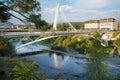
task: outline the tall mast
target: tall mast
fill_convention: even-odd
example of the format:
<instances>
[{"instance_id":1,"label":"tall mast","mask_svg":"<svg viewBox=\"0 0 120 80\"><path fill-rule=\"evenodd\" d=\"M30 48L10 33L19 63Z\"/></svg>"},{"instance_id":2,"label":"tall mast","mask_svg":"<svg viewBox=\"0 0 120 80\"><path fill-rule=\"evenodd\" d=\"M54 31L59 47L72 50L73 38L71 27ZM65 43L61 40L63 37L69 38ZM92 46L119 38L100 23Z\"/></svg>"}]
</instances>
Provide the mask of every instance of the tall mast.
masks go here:
<instances>
[{"instance_id":1,"label":"tall mast","mask_svg":"<svg viewBox=\"0 0 120 80\"><path fill-rule=\"evenodd\" d=\"M59 12L60 6L58 2L56 9L55 18L54 19L53 30L57 30L57 24Z\"/></svg>"}]
</instances>

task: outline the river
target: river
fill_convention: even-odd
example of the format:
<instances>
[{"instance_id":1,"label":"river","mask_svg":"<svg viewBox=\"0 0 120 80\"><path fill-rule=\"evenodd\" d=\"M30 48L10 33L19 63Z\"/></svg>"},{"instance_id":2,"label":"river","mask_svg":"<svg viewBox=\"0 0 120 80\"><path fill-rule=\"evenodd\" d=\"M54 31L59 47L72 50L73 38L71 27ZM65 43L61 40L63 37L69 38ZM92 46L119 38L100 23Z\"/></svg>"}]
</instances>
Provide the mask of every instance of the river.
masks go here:
<instances>
[{"instance_id":1,"label":"river","mask_svg":"<svg viewBox=\"0 0 120 80\"><path fill-rule=\"evenodd\" d=\"M40 70L46 74L49 79L53 79L56 76L60 74L64 75L62 77L68 78L74 80L86 80L86 76L88 73L87 61L84 57L84 59L72 57L68 55L60 54L52 52L53 53L49 52L43 52L43 53L32 55L27 56L25 57L36 61L37 65L39 65ZM105 61L108 66L110 73L115 74L113 73L118 74L119 74L120 70L120 58L114 58L110 57L112 58L107 58L106 61ZM31 45L21 48L16 51L18 55L19 54L29 52L38 51L44 49L50 50L50 48L46 46L38 44L34 44L32 45ZM15 46L17 46L21 45L23 43L18 44L14 43Z\"/></svg>"}]
</instances>

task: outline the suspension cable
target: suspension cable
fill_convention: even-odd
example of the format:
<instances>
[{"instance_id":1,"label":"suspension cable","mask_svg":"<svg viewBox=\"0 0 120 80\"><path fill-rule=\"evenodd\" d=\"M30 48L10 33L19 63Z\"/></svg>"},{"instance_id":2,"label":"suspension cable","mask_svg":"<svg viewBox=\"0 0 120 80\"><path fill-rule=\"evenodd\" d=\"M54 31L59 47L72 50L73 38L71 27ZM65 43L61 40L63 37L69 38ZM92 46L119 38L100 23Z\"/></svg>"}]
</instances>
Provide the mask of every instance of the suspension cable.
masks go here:
<instances>
[{"instance_id":1,"label":"suspension cable","mask_svg":"<svg viewBox=\"0 0 120 80\"><path fill-rule=\"evenodd\" d=\"M60 11L63 16L71 28L72 29L76 31L77 31L69 21L62 10L60 8Z\"/></svg>"}]
</instances>

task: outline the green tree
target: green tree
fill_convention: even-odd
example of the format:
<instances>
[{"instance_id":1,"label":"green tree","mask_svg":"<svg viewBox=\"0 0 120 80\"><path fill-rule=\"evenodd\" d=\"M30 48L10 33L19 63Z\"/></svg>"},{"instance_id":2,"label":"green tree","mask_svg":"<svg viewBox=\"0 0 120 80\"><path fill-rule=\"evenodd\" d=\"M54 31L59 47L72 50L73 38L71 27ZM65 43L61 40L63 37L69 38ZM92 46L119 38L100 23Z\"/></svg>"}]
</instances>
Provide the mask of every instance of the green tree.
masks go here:
<instances>
[{"instance_id":1,"label":"green tree","mask_svg":"<svg viewBox=\"0 0 120 80\"><path fill-rule=\"evenodd\" d=\"M46 31L48 26L48 22L47 24L44 20L41 20L41 15L39 13L38 15L34 14L30 14L28 20L35 24L35 25L37 29L42 29L40 30Z\"/></svg>"},{"instance_id":2,"label":"green tree","mask_svg":"<svg viewBox=\"0 0 120 80\"><path fill-rule=\"evenodd\" d=\"M66 31L69 27L70 26L66 23L59 23L57 27L58 29L58 30L62 31Z\"/></svg>"},{"instance_id":3,"label":"green tree","mask_svg":"<svg viewBox=\"0 0 120 80\"><path fill-rule=\"evenodd\" d=\"M8 13L9 9L2 5L1 4L5 2L0 2L0 21L3 22L7 22L10 18L11 15Z\"/></svg>"},{"instance_id":4,"label":"green tree","mask_svg":"<svg viewBox=\"0 0 120 80\"><path fill-rule=\"evenodd\" d=\"M118 39L114 41L115 48L116 47L117 47L119 51L120 49L120 38L118 38Z\"/></svg>"},{"instance_id":5,"label":"green tree","mask_svg":"<svg viewBox=\"0 0 120 80\"><path fill-rule=\"evenodd\" d=\"M70 25L67 23L59 23L58 26L58 30L63 31L69 30L70 29ZM74 28L79 29L83 29L84 27L84 23L82 22L70 22L73 26Z\"/></svg>"},{"instance_id":6,"label":"green tree","mask_svg":"<svg viewBox=\"0 0 120 80\"><path fill-rule=\"evenodd\" d=\"M19 64L15 66L13 70L14 70L13 73L10 74L14 76L13 77L14 79L12 80L46 80L46 78L42 73L38 73L37 71L37 67L35 62L33 62L30 64L24 64L23 62L19 62L21 63L17 63Z\"/></svg>"},{"instance_id":7,"label":"green tree","mask_svg":"<svg viewBox=\"0 0 120 80\"><path fill-rule=\"evenodd\" d=\"M107 74L107 66L104 61L107 54L107 50L105 46L104 48L101 44L101 41L98 39L101 39L101 35L96 31L95 30L92 34L92 36L93 36L95 37L91 40L90 40L92 44L87 46L89 47L88 48L86 52L89 63L88 62L89 72L89 77L88 75L89 79L90 80L107 80L108 79Z\"/></svg>"},{"instance_id":8,"label":"green tree","mask_svg":"<svg viewBox=\"0 0 120 80\"><path fill-rule=\"evenodd\" d=\"M11 6L12 4L12 9L18 13L23 14L21 15L27 14L25 15L29 14L28 15L34 12L35 11L40 11L41 7L40 9L40 3L35 0L9 0L12 2Z\"/></svg>"},{"instance_id":9,"label":"green tree","mask_svg":"<svg viewBox=\"0 0 120 80\"><path fill-rule=\"evenodd\" d=\"M36 28L39 29L41 29L39 28L45 25L46 27L47 23L43 20L41 20L41 15L42 14L38 13L41 9L40 7L40 3L38 1L34 0L4 0L6 1L2 1L5 3L0 3L0 4L6 8L7 9L11 11L13 11L19 14L25 18L23 19L27 20L25 21L19 18L12 14L10 15L16 18L25 23L27 21L32 23L35 24ZM8 13L10 13L9 11Z\"/></svg>"},{"instance_id":10,"label":"green tree","mask_svg":"<svg viewBox=\"0 0 120 80\"><path fill-rule=\"evenodd\" d=\"M6 39L0 36L0 56L11 56L15 54L15 49L13 45Z\"/></svg>"},{"instance_id":11,"label":"green tree","mask_svg":"<svg viewBox=\"0 0 120 80\"><path fill-rule=\"evenodd\" d=\"M91 33L91 34L94 38L99 39L101 39L101 37L100 33L96 30Z\"/></svg>"},{"instance_id":12,"label":"green tree","mask_svg":"<svg viewBox=\"0 0 120 80\"><path fill-rule=\"evenodd\" d=\"M119 38L113 42L114 46L116 47L119 52L118 52L120 56L120 38Z\"/></svg>"},{"instance_id":13,"label":"green tree","mask_svg":"<svg viewBox=\"0 0 120 80\"><path fill-rule=\"evenodd\" d=\"M82 22L71 22L72 25L77 29L83 29L84 27L84 23Z\"/></svg>"},{"instance_id":14,"label":"green tree","mask_svg":"<svg viewBox=\"0 0 120 80\"><path fill-rule=\"evenodd\" d=\"M64 39L64 37L59 37L57 38L56 38L53 44L59 46L59 47L63 45L62 44Z\"/></svg>"}]
</instances>

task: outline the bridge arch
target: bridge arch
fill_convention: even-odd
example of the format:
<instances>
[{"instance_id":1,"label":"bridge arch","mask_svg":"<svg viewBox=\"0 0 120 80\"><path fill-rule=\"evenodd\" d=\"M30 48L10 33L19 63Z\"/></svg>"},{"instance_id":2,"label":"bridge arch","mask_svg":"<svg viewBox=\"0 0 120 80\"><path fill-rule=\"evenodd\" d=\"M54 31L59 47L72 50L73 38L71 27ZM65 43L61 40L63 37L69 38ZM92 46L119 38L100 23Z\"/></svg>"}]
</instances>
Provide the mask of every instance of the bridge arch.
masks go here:
<instances>
[{"instance_id":1,"label":"bridge arch","mask_svg":"<svg viewBox=\"0 0 120 80\"><path fill-rule=\"evenodd\" d=\"M29 42L20 46L16 47L16 50L21 48L35 43L38 42L52 38L58 37L61 36L69 36L67 35L56 35L54 36L50 36L39 39ZM108 46L108 41L104 40L105 42L105 44L101 42L103 41L101 40L89 35L85 35L83 36L87 36L95 39L99 41L100 41L102 46Z\"/></svg>"},{"instance_id":2,"label":"bridge arch","mask_svg":"<svg viewBox=\"0 0 120 80\"><path fill-rule=\"evenodd\" d=\"M62 36L64 35L59 35L55 36L50 36L36 40L29 42L20 46L16 47L16 49L19 49L28 45L33 44L37 42L38 42L48 39L56 37Z\"/></svg>"}]
</instances>

